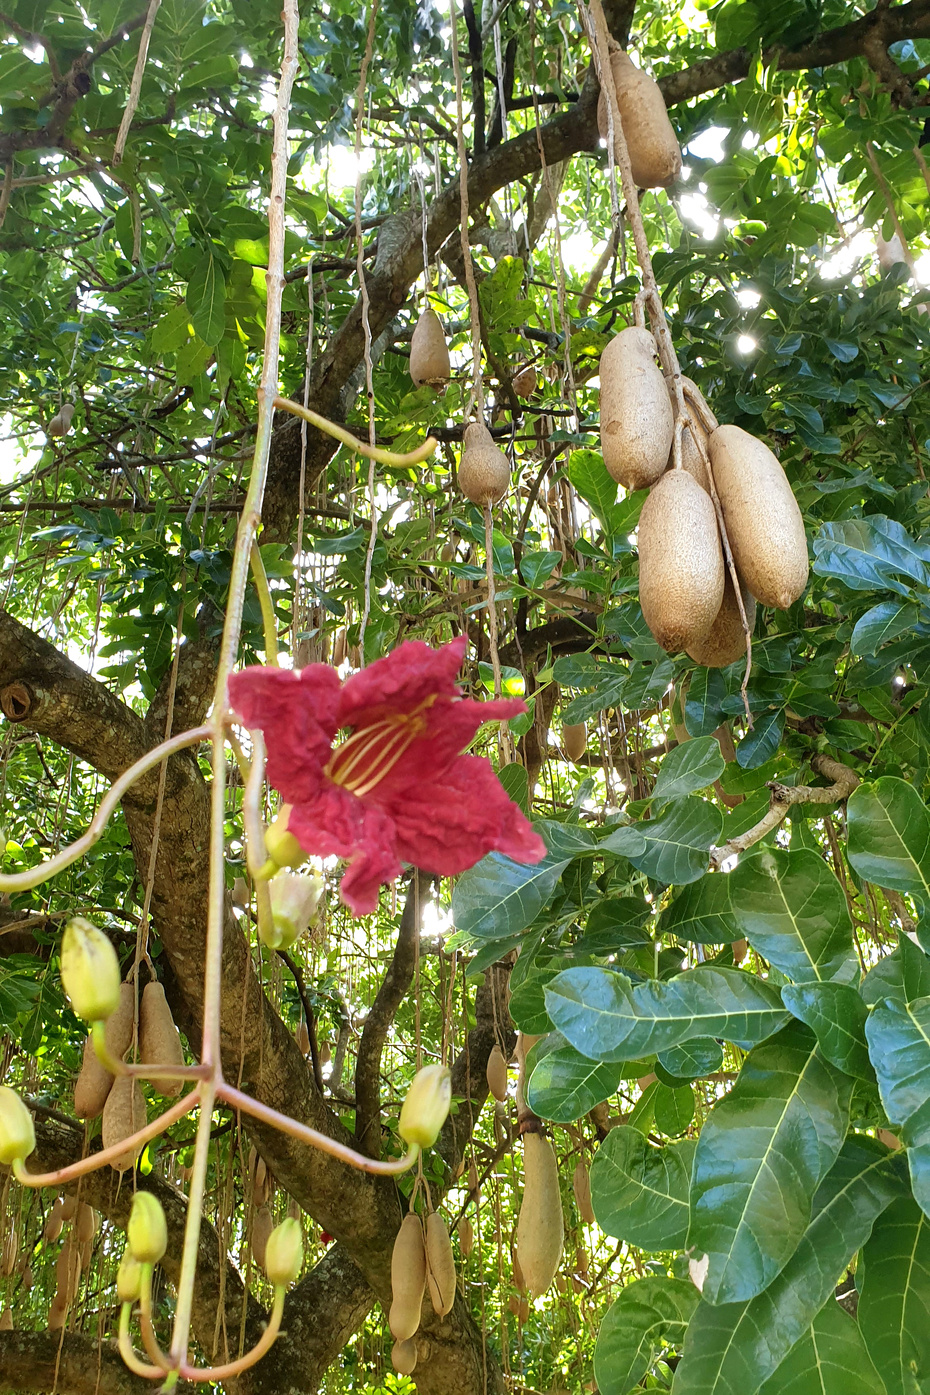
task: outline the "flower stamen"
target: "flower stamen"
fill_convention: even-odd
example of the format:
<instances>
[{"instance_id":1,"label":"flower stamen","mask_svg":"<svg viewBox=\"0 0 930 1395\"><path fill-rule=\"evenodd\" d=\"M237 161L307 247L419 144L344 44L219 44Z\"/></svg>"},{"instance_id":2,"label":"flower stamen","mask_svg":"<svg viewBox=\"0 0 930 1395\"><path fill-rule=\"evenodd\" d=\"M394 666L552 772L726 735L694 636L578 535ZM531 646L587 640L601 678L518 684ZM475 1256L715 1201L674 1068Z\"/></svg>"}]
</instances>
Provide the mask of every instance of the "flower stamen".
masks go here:
<instances>
[{"instance_id":1,"label":"flower stamen","mask_svg":"<svg viewBox=\"0 0 930 1395\"><path fill-rule=\"evenodd\" d=\"M335 783L361 798L367 796L393 769L412 743L425 730L426 724L418 709L410 714L395 714L353 732L335 751L324 772Z\"/></svg>"}]
</instances>

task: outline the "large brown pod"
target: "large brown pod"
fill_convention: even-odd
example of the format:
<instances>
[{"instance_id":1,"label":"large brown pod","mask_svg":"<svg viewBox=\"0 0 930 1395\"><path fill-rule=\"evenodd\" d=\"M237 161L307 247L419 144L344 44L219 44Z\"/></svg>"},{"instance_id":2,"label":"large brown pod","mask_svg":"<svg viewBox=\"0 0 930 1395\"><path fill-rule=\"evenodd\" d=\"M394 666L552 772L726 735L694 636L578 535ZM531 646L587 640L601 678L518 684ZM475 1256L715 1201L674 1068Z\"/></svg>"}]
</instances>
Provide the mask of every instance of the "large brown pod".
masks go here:
<instances>
[{"instance_id":1,"label":"large brown pod","mask_svg":"<svg viewBox=\"0 0 930 1395\"><path fill-rule=\"evenodd\" d=\"M516 1242L522 1274L529 1292L537 1298L547 1291L555 1276L563 1248L564 1231L557 1161L552 1144L542 1133L533 1132L523 1135L524 1155L524 1191L518 1220Z\"/></svg>"},{"instance_id":2,"label":"large brown pod","mask_svg":"<svg viewBox=\"0 0 930 1395\"><path fill-rule=\"evenodd\" d=\"M419 1327L424 1292L427 1280L427 1260L421 1219L414 1213L408 1213L404 1218L394 1243L391 1265L392 1300L389 1318L390 1330L397 1341L401 1342L413 1337Z\"/></svg>"},{"instance_id":3,"label":"large brown pod","mask_svg":"<svg viewBox=\"0 0 930 1395\"><path fill-rule=\"evenodd\" d=\"M393 1345L391 1353L392 1364L397 1372L407 1376L412 1375L417 1363L417 1345L413 1338L397 1341Z\"/></svg>"},{"instance_id":4,"label":"large brown pod","mask_svg":"<svg viewBox=\"0 0 930 1395\"><path fill-rule=\"evenodd\" d=\"M634 182L640 188L668 187L679 177L682 165L681 152L660 87L652 77L633 63L626 52L617 49L611 56L611 65L623 132L628 150ZM602 90L598 103L597 117L599 133L607 141L609 133L606 93Z\"/></svg>"},{"instance_id":5,"label":"large brown pod","mask_svg":"<svg viewBox=\"0 0 930 1395\"><path fill-rule=\"evenodd\" d=\"M450 357L441 321L433 308L427 307L420 315L412 337L409 364L410 375L416 387L427 384L435 389L444 391L451 377Z\"/></svg>"},{"instance_id":6,"label":"large brown pod","mask_svg":"<svg viewBox=\"0 0 930 1395\"><path fill-rule=\"evenodd\" d=\"M592 1205L589 1172L583 1159L579 1158L576 1164L573 1175L573 1190L578 1211L582 1221L586 1224L595 1224L596 1219Z\"/></svg>"},{"instance_id":7,"label":"large brown pod","mask_svg":"<svg viewBox=\"0 0 930 1395\"><path fill-rule=\"evenodd\" d=\"M721 607L724 590L724 564L714 507L710 497L685 470L678 470L665 474L651 490L641 512L638 534L639 566L639 596L644 618L657 642L670 654L688 649L708 634Z\"/></svg>"},{"instance_id":8,"label":"large brown pod","mask_svg":"<svg viewBox=\"0 0 930 1395\"><path fill-rule=\"evenodd\" d=\"M732 424L718 427L710 436L709 449L716 488L720 500L734 561L744 584L759 603L784 610L801 596L808 581L808 550L802 515L780 462L764 442Z\"/></svg>"},{"instance_id":9,"label":"large brown pod","mask_svg":"<svg viewBox=\"0 0 930 1395\"><path fill-rule=\"evenodd\" d=\"M464 433L463 446L458 469L458 484L463 494L472 502L480 507L497 502L506 492L510 483L510 465L506 455L495 443L488 429L483 422L474 422L467 426Z\"/></svg>"},{"instance_id":10,"label":"large brown pod","mask_svg":"<svg viewBox=\"0 0 930 1395\"><path fill-rule=\"evenodd\" d=\"M115 1079L104 1107L102 1119L102 1141L104 1149L114 1146L144 1128L147 1120L145 1100L138 1080L129 1076L120 1076ZM142 1144L121 1153L109 1164L116 1170L121 1172L133 1167L142 1150Z\"/></svg>"},{"instance_id":11,"label":"large brown pod","mask_svg":"<svg viewBox=\"0 0 930 1395\"><path fill-rule=\"evenodd\" d=\"M567 758L574 762L579 761L584 754L587 746L587 729L586 722L574 724L564 724L562 728L562 744L564 752Z\"/></svg>"},{"instance_id":12,"label":"large brown pod","mask_svg":"<svg viewBox=\"0 0 930 1395\"><path fill-rule=\"evenodd\" d=\"M496 1101L503 1101L507 1098L508 1078L508 1065L499 1046L496 1042L490 1053L486 1069L486 1076L489 1089Z\"/></svg>"},{"instance_id":13,"label":"large brown pod","mask_svg":"<svg viewBox=\"0 0 930 1395\"><path fill-rule=\"evenodd\" d=\"M610 475L628 490L648 488L661 476L667 465L674 435L674 415L663 375L655 361L655 341L647 329L632 326L620 331L608 344L600 357L600 440L604 463Z\"/></svg>"},{"instance_id":14,"label":"large brown pod","mask_svg":"<svg viewBox=\"0 0 930 1395\"><path fill-rule=\"evenodd\" d=\"M84 1044L82 1065L74 1089L74 1111L77 1118L85 1120L98 1117L102 1112L111 1088L114 1078L99 1060L94 1050L91 1037L87 1036Z\"/></svg>"},{"instance_id":15,"label":"large brown pod","mask_svg":"<svg viewBox=\"0 0 930 1395\"><path fill-rule=\"evenodd\" d=\"M153 980L144 989L140 1006L139 1048L141 1061L151 1064L184 1067L185 1061L181 1040L161 983ZM176 1097L180 1093L184 1083L183 1078L175 1077L160 1077L152 1080L154 1089L166 1098Z\"/></svg>"},{"instance_id":16,"label":"large brown pod","mask_svg":"<svg viewBox=\"0 0 930 1395\"><path fill-rule=\"evenodd\" d=\"M723 599L716 618L708 634L687 649L688 656L703 667L712 668L725 667L745 656L745 637L735 593L730 576L727 571ZM747 620L751 632L755 622L756 602L746 588L742 586L742 597Z\"/></svg>"},{"instance_id":17,"label":"large brown pod","mask_svg":"<svg viewBox=\"0 0 930 1395\"><path fill-rule=\"evenodd\" d=\"M451 1240L445 1221L438 1212L431 1212L426 1221L426 1241L427 1279L431 1303L436 1314L443 1317L452 1309L456 1294L456 1270Z\"/></svg>"},{"instance_id":18,"label":"large brown pod","mask_svg":"<svg viewBox=\"0 0 930 1395\"><path fill-rule=\"evenodd\" d=\"M107 1019L105 1027L105 1039L107 1048L111 1055L120 1060L124 1058L130 1047L132 1042L135 1012L135 992L132 984L125 982L120 985L120 1000L116 1011Z\"/></svg>"}]
</instances>

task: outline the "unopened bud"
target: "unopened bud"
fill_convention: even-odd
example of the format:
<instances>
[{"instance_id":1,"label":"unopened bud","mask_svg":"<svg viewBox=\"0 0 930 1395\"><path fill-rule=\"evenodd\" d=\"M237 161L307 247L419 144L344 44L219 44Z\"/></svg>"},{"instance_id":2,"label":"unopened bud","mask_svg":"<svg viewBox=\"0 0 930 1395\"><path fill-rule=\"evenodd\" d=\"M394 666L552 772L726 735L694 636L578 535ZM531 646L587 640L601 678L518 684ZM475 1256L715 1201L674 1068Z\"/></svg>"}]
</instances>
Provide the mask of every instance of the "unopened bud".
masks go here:
<instances>
[{"instance_id":1,"label":"unopened bud","mask_svg":"<svg viewBox=\"0 0 930 1395\"><path fill-rule=\"evenodd\" d=\"M269 885L272 914L272 926L270 932L261 934L263 941L272 949L287 949L314 923L324 884L318 873L304 874L282 870L274 876Z\"/></svg>"},{"instance_id":2,"label":"unopened bud","mask_svg":"<svg viewBox=\"0 0 930 1395\"><path fill-rule=\"evenodd\" d=\"M264 1266L268 1279L276 1286L286 1286L296 1281L302 1269L304 1255L302 1234L299 1222L295 1219L287 1218L273 1229L267 1241Z\"/></svg>"},{"instance_id":3,"label":"unopened bud","mask_svg":"<svg viewBox=\"0 0 930 1395\"><path fill-rule=\"evenodd\" d=\"M22 1162L34 1151L36 1144L35 1132L32 1116L18 1094L8 1087L2 1086L0 1090L0 1164L9 1165L16 1161Z\"/></svg>"},{"instance_id":4,"label":"unopened bud","mask_svg":"<svg viewBox=\"0 0 930 1395\"><path fill-rule=\"evenodd\" d=\"M142 1277L142 1265L128 1249L124 1253L117 1274L117 1294L120 1303L134 1303L138 1301L141 1295Z\"/></svg>"},{"instance_id":5,"label":"unopened bud","mask_svg":"<svg viewBox=\"0 0 930 1395\"><path fill-rule=\"evenodd\" d=\"M134 1195L127 1230L127 1237L129 1249L132 1255L140 1264L153 1265L159 1262L167 1249L167 1227L163 1209L156 1197L149 1192L139 1191Z\"/></svg>"},{"instance_id":6,"label":"unopened bud","mask_svg":"<svg viewBox=\"0 0 930 1395\"><path fill-rule=\"evenodd\" d=\"M398 1126L399 1135L409 1144L425 1148L433 1146L449 1113L451 1102L451 1073L445 1066L431 1065L423 1068L416 1074L402 1106Z\"/></svg>"},{"instance_id":7,"label":"unopened bud","mask_svg":"<svg viewBox=\"0 0 930 1395\"><path fill-rule=\"evenodd\" d=\"M288 867L293 868L301 865L307 860L307 855L295 836L288 831L288 823L292 805L282 805L281 809L271 825L266 829L264 837L266 850L271 860L280 868Z\"/></svg>"},{"instance_id":8,"label":"unopened bud","mask_svg":"<svg viewBox=\"0 0 930 1395\"><path fill-rule=\"evenodd\" d=\"M105 934L83 917L74 917L67 924L61 945L61 980L74 1012L84 1020L92 1022L109 1018L120 1004L120 970L117 955L109 939Z\"/></svg>"}]
</instances>

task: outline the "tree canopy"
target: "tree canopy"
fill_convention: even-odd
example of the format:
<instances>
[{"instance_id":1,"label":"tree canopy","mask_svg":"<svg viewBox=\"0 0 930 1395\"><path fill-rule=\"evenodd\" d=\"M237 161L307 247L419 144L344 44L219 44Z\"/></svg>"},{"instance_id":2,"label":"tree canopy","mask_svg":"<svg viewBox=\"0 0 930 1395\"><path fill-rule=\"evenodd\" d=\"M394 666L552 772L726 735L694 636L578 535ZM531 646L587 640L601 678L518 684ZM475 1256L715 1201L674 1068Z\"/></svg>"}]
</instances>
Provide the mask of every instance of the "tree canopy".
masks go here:
<instances>
[{"instance_id":1,"label":"tree canopy","mask_svg":"<svg viewBox=\"0 0 930 1395\"><path fill-rule=\"evenodd\" d=\"M8 0L0 14L0 748L0 1000L6 1084L27 1101L37 1139L25 1171L54 1177L33 1188L2 1171L0 1382L5 1390L124 1395L155 1388L159 1347L183 1378L195 1364L244 1395L300 1391L485 1395L666 1390L678 1395L905 1395L930 1383L930 790L929 279L930 2L655 0L325 4L251 0ZM639 605L638 525L648 490L622 488L604 465L600 355L631 324L651 327L681 431L738 426L777 456L803 517L811 574L791 605L749 607L750 646L721 668L659 646ZM100 1067L61 979L62 930L77 915L106 933L129 985L119 1057L146 1060L146 1005L164 999L182 1036L189 1102L175 1105L170 1080L102 1077L138 1127L170 1111L127 1170L79 1165L122 1131L74 1097ZM683 158L677 179L640 191L597 124L608 46L656 79ZM456 704L430 687L404 708L405 642L467 645L460 690L473 699L521 699L526 711L482 726L469 752L494 766L445 765L441 721ZM262 835L290 786L339 794L319 815L315 882L296 939L285 926ZM452 1235L458 1285L450 1308L429 1288L412 1338L390 1323L393 1251L405 1216L439 1214ZM364 801L371 785L392 777L391 827L369 840L386 862L376 911L356 916L339 891ZM118 1346L124 1232L138 1190L164 1208L168 1247ZM226 688L233 668L279 665L316 696L267 723L235 723ZM422 1066L451 1070L452 1113L413 1168L397 1120ZM504 493L486 506L459 487L465 425L480 418L503 455ZM451 353L447 386L411 379L413 330L433 310ZM285 1297L269 1276L268 1236L286 1217L300 1225L306 1262ZM532 1226L559 1263L530 1262Z\"/></svg>"}]
</instances>

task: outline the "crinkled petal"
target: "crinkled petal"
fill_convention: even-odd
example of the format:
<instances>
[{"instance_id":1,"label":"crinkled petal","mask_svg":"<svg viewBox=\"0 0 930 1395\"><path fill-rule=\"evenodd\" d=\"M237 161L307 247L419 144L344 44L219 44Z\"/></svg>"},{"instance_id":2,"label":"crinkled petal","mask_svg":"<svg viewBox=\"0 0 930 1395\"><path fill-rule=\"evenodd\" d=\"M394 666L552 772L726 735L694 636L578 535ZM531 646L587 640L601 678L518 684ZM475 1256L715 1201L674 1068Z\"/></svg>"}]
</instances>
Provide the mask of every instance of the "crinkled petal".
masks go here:
<instances>
[{"instance_id":1,"label":"crinkled petal","mask_svg":"<svg viewBox=\"0 0 930 1395\"><path fill-rule=\"evenodd\" d=\"M487 721L512 717L526 711L523 700L500 699L483 702L465 698L452 701L440 700L421 715L426 727L423 735L414 740L397 763L367 797L376 805L393 807L398 798L418 799L421 780L426 779L430 783L437 781L470 744L479 728Z\"/></svg>"},{"instance_id":2,"label":"crinkled petal","mask_svg":"<svg viewBox=\"0 0 930 1395\"><path fill-rule=\"evenodd\" d=\"M359 726L368 724L391 712L412 712L430 697L441 696L451 698L457 694L456 679L467 648L467 637L460 636L437 650L420 641L407 641L383 658L346 680L341 690L338 715L340 726Z\"/></svg>"},{"instance_id":3,"label":"crinkled petal","mask_svg":"<svg viewBox=\"0 0 930 1395\"><path fill-rule=\"evenodd\" d=\"M311 802L318 794L323 781L322 770L330 759L332 742L338 728L337 710L340 685L338 675L327 665L313 664L298 672L271 667L253 666L230 676L228 687L230 704L246 726L263 730L267 749L267 779L292 804Z\"/></svg>"},{"instance_id":4,"label":"crinkled petal","mask_svg":"<svg viewBox=\"0 0 930 1395\"><path fill-rule=\"evenodd\" d=\"M401 871L393 820L384 812L365 803L328 779L323 779L319 796L312 803L295 805L289 816L288 828L308 853L321 857L336 856L348 859L349 865L342 879L341 896L356 915L366 915L377 909L380 885L394 879Z\"/></svg>"},{"instance_id":5,"label":"crinkled petal","mask_svg":"<svg viewBox=\"0 0 930 1395\"><path fill-rule=\"evenodd\" d=\"M400 857L428 872L452 876L471 867L490 851L497 851L523 863L536 863L546 855L546 846L515 803L510 800L486 759L461 755L438 781L420 780L411 799L396 798L384 811L392 816L396 830L396 848Z\"/></svg>"}]
</instances>

